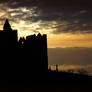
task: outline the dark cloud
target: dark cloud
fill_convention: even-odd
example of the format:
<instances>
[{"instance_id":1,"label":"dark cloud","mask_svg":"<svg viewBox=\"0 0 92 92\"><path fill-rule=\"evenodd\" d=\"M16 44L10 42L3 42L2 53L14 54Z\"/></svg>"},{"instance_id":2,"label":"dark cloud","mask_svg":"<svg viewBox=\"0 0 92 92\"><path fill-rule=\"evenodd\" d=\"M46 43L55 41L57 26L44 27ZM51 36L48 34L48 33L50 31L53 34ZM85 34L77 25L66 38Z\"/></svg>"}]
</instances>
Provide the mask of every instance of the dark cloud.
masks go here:
<instances>
[{"instance_id":1,"label":"dark cloud","mask_svg":"<svg viewBox=\"0 0 92 92\"><path fill-rule=\"evenodd\" d=\"M52 33L58 34L64 32L65 33L70 32L75 33L73 32L79 31L85 33L92 33L92 16L91 18L92 14L91 11L86 11L88 12L84 11L86 12L82 11L80 12L78 13L80 14L76 14L76 11L75 14L70 13L72 12L65 14L61 15L63 16L63 20L62 18L60 23L59 21L58 24L55 28L58 29ZM69 22L67 24L63 24L62 26L62 21L63 21Z\"/></svg>"},{"instance_id":2,"label":"dark cloud","mask_svg":"<svg viewBox=\"0 0 92 92\"><path fill-rule=\"evenodd\" d=\"M63 32L67 33L68 32L75 32L79 30L82 32L90 33L92 29L92 21L91 23L92 17L92 11L91 13L92 8L91 1L89 0L3 0L1 1L0 2L2 4L4 4L11 9L18 9L20 10L17 10L7 11L8 17L10 17L10 19L14 20L14 17L16 20L16 18L20 20L20 19L26 21L30 21L30 20L34 22L36 22L40 20L41 20L43 24L45 24L44 26L45 28L45 25L48 25L44 23L47 21L49 22L54 21L58 23L53 26L55 27L49 27L52 28L54 30L53 33L58 34ZM21 9L23 7L24 7L29 10L28 12L23 12ZM2 8L3 12L4 11L8 10L6 8ZM64 24L63 21L65 21L69 24ZM36 7L34 9L30 11L30 9L34 8L32 7ZM29 13L32 12L32 14ZM14 14L15 12L15 16ZM12 15L13 13L13 17Z\"/></svg>"},{"instance_id":3,"label":"dark cloud","mask_svg":"<svg viewBox=\"0 0 92 92\"><path fill-rule=\"evenodd\" d=\"M28 7L28 8L36 5L38 1L39 0L4 0L0 1L1 5L2 4L6 3L9 7L14 8L24 7Z\"/></svg>"},{"instance_id":4,"label":"dark cloud","mask_svg":"<svg viewBox=\"0 0 92 92\"><path fill-rule=\"evenodd\" d=\"M79 5L86 6L84 5L88 6L91 5L91 1L89 0L1 0L0 3L8 3L10 7L11 6L14 7L14 6L18 7L23 6L27 6L28 7L32 6L45 7L61 7L66 5L68 8L67 4L68 5L76 6L74 5L81 6Z\"/></svg>"}]
</instances>

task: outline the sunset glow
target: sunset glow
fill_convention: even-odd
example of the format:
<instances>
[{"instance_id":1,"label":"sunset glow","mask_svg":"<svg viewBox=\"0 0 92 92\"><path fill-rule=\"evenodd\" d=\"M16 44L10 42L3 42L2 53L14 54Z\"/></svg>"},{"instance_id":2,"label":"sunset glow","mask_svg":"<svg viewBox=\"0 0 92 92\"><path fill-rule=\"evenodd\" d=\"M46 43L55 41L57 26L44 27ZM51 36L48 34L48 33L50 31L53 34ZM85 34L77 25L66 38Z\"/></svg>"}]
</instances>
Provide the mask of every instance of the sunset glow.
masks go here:
<instances>
[{"instance_id":1,"label":"sunset glow","mask_svg":"<svg viewBox=\"0 0 92 92\"><path fill-rule=\"evenodd\" d=\"M30 23L23 21L20 20L19 23L15 23L11 22L12 28L18 30L19 37L21 37L34 34L35 32L35 34L39 33L39 32L43 34L47 34L48 36L48 47L50 48L63 47L61 48L68 47L92 47L92 34L87 34L83 33L85 34L79 33L74 33L76 34L68 33L54 34L52 33L53 29L49 28L49 29L44 28L40 26L40 22L34 23L30 22L32 23ZM4 24L1 24L0 26L1 30L3 28L2 25ZM24 24L25 26L25 27L23 26Z\"/></svg>"},{"instance_id":2,"label":"sunset glow","mask_svg":"<svg viewBox=\"0 0 92 92\"><path fill-rule=\"evenodd\" d=\"M38 7L34 6L30 7L24 6L18 7L17 8L17 2L13 2L12 5L15 6L16 6L15 8L11 6L8 5L8 3L1 3L0 6L0 12L1 10L0 19L0 29L2 30L5 19L8 18L13 29L17 29L19 37L35 34L33 33L38 34L39 32L43 34L47 34L48 36L48 48L52 48L63 47L61 48L70 47L92 47L92 43L91 22L86 23L82 22L81 23L79 18L78 20L76 16L80 16L85 15L89 12L88 11L84 9L79 11L74 12L73 16L72 14L72 19L70 16L71 14L71 12L69 13L70 15L68 17L65 11L60 12L62 13L55 11L54 10L52 14L48 13L48 14L40 9L38 11ZM59 16L57 17L52 19L51 16ZM70 21L69 17L72 20ZM65 17L64 15L65 12ZM74 17L74 21L73 19ZM86 22L86 19L85 20Z\"/></svg>"},{"instance_id":3,"label":"sunset glow","mask_svg":"<svg viewBox=\"0 0 92 92\"><path fill-rule=\"evenodd\" d=\"M48 48L52 48L63 47L61 48L70 47L92 47L92 33L89 34L89 32L92 30L90 29L91 23L83 23L81 25L78 19L76 19L72 22L74 23L68 21L68 19L66 20L63 19L66 15L64 17L63 12L57 14L61 17L59 17L56 19L49 20L49 16L52 16L45 14L44 17L40 8L38 11L36 6L29 8L25 6L13 8L11 7L13 6L9 7L8 3L1 3L0 6L0 12L1 10L0 19L0 29L4 28L3 27L4 22L6 18L8 18L13 29L17 29L18 31L19 37L21 37L25 36L39 33L39 32L43 34L47 34L48 36ZM84 9L85 10L81 10L78 12L74 12L76 13L72 16L78 16L84 14L84 15L88 13L88 11ZM16 5L17 5L17 2L14 2L11 4ZM52 14L55 16L57 16L54 13ZM45 18L48 16L48 19ZM89 29L87 28L89 25ZM85 32L84 30L83 28L85 28ZM68 15L67 18L69 17ZM57 13L56 11L55 13ZM42 18L44 19L41 19Z\"/></svg>"}]
</instances>

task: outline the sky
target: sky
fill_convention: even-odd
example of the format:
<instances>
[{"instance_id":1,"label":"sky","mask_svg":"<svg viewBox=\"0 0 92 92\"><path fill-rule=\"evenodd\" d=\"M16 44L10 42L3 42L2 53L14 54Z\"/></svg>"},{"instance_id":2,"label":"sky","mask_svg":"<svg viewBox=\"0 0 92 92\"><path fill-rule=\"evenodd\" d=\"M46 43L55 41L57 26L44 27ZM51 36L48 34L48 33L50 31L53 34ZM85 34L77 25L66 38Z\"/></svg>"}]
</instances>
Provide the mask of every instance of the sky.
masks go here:
<instances>
[{"instance_id":1,"label":"sky","mask_svg":"<svg viewBox=\"0 0 92 92\"><path fill-rule=\"evenodd\" d=\"M48 52L49 60L49 64L63 64L64 68L65 69L66 69L65 66L66 65L68 69L73 68L90 68L90 66L92 71L92 60L91 56L92 48L92 4L91 0L0 0L0 30L4 29L3 28L3 25L5 21L6 18L8 18L13 29L17 29L18 31L18 37L20 37L34 34L38 34L39 32L43 34L47 34L48 40L48 48L55 48L53 49L49 49ZM84 50L82 49L85 48Z\"/></svg>"},{"instance_id":2,"label":"sky","mask_svg":"<svg viewBox=\"0 0 92 92\"><path fill-rule=\"evenodd\" d=\"M92 8L91 1L89 0L0 0L0 30L1 28L2 30L5 19L8 18L13 29L17 29L19 34L19 37L24 36L25 36L36 33L36 34L40 32L43 34L47 34L48 36L48 48L52 48L61 47L63 48L68 47L92 47L92 14L91 10Z\"/></svg>"}]
</instances>

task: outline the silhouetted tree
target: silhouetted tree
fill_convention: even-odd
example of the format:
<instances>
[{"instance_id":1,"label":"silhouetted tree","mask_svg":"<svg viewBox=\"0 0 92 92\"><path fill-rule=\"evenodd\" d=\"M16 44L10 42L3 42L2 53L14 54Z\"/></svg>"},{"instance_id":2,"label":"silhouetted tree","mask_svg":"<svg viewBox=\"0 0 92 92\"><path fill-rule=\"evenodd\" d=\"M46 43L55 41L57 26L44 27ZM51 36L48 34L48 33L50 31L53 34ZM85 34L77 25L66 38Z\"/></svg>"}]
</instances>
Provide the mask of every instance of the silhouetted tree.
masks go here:
<instances>
[{"instance_id":1,"label":"silhouetted tree","mask_svg":"<svg viewBox=\"0 0 92 92\"><path fill-rule=\"evenodd\" d=\"M66 72L70 73L74 73L74 70L72 69L70 69Z\"/></svg>"},{"instance_id":2,"label":"silhouetted tree","mask_svg":"<svg viewBox=\"0 0 92 92\"><path fill-rule=\"evenodd\" d=\"M56 71L58 71L58 64L56 64Z\"/></svg>"},{"instance_id":3,"label":"silhouetted tree","mask_svg":"<svg viewBox=\"0 0 92 92\"><path fill-rule=\"evenodd\" d=\"M80 74L88 75L86 74L90 73L86 70L84 69L79 69L78 72Z\"/></svg>"}]
</instances>

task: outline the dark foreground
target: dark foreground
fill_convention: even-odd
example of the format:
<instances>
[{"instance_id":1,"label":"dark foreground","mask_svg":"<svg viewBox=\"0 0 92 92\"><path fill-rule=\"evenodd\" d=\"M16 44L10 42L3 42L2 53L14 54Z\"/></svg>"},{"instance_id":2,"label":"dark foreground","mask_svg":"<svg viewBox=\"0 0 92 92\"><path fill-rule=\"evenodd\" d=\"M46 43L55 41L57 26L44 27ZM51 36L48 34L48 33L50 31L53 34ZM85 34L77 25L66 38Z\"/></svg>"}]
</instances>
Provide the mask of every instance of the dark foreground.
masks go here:
<instances>
[{"instance_id":1,"label":"dark foreground","mask_svg":"<svg viewBox=\"0 0 92 92\"><path fill-rule=\"evenodd\" d=\"M11 50L13 51L8 50L4 51L6 50L2 51L1 50L0 59L0 92L92 92L92 77L90 76L84 75L72 74L70 73L50 71L46 72L42 71L42 73L39 73L39 70L35 69L34 66L35 62L36 64L40 61L34 62L32 62L31 58L32 56L28 53L24 51L24 53L22 50L20 51ZM28 69L31 68L31 71ZM33 59L35 59L36 60L34 56ZM19 53L20 52L22 53ZM33 72L34 71L36 72Z\"/></svg>"},{"instance_id":2,"label":"dark foreground","mask_svg":"<svg viewBox=\"0 0 92 92\"><path fill-rule=\"evenodd\" d=\"M50 72L52 71L49 72L45 74L40 73L38 74L32 74L27 76L23 75L25 76L21 75L23 76L19 75L20 76L13 75L9 77L7 78L9 79L3 79L3 77L0 81L0 92L92 92L92 78L91 76L81 75L68 73L60 72Z\"/></svg>"},{"instance_id":3,"label":"dark foreground","mask_svg":"<svg viewBox=\"0 0 92 92\"><path fill-rule=\"evenodd\" d=\"M92 92L92 85L90 84L86 84L80 83L82 84L77 84L75 83L76 84L66 83L62 84L64 83L58 84L32 84L28 86L24 86L27 84L21 84L17 83L19 84L15 83L17 84L10 84L6 87L0 88L0 92Z\"/></svg>"}]
</instances>

